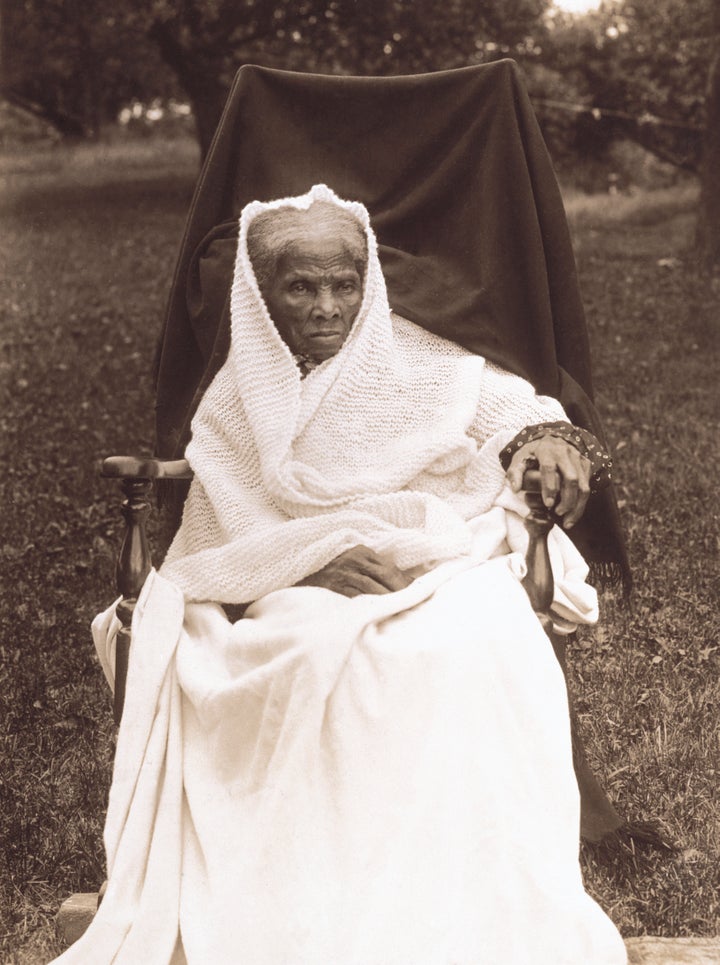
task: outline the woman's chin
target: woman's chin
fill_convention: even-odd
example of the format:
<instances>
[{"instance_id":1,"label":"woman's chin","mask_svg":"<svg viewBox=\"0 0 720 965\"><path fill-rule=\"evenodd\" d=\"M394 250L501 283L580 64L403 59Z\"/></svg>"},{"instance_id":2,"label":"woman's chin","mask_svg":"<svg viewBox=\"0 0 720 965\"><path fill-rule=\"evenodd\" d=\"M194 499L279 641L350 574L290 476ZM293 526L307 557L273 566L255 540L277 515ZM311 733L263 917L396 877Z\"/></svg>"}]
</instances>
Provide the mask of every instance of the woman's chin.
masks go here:
<instances>
[{"instance_id":1,"label":"woman's chin","mask_svg":"<svg viewBox=\"0 0 720 965\"><path fill-rule=\"evenodd\" d=\"M345 336L338 333L334 333L331 335L321 335L309 337L304 343L301 352L316 362L320 363L334 356L341 348L345 340Z\"/></svg>"}]
</instances>

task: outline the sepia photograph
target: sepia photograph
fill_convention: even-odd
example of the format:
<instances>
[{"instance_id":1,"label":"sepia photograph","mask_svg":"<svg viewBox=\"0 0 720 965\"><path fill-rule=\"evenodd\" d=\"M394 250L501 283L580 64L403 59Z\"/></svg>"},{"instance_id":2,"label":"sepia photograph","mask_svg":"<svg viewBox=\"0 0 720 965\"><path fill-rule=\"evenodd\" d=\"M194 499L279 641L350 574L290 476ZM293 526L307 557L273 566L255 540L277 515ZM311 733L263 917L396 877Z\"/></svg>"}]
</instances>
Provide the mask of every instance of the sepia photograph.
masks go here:
<instances>
[{"instance_id":1,"label":"sepia photograph","mask_svg":"<svg viewBox=\"0 0 720 965\"><path fill-rule=\"evenodd\" d=\"M720 504L713 460L720 440L720 1L687 0L0 0L0 922L0 965L720 965Z\"/></svg>"}]
</instances>

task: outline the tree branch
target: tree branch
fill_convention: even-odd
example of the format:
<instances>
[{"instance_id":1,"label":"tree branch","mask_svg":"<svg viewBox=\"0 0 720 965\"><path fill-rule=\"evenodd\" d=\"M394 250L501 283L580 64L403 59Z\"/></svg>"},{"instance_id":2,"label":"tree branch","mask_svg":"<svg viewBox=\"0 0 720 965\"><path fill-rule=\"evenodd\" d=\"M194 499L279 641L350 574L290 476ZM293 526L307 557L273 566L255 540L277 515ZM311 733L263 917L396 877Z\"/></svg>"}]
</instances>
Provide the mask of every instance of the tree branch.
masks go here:
<instances>
[{"instance_id":1,"label":"tree branch","mask_svg":"<svg viewBox=\"0 0 720 965\"><path fill-rule=\"evenodd\" d=\"M85 126L80 118L60 111L50 105L30 100L22 96L11 88L3 86L0 91L3 97L15 106L47 122L63 135L81 137L85 136Z\"/></svg>"}]
</instances>

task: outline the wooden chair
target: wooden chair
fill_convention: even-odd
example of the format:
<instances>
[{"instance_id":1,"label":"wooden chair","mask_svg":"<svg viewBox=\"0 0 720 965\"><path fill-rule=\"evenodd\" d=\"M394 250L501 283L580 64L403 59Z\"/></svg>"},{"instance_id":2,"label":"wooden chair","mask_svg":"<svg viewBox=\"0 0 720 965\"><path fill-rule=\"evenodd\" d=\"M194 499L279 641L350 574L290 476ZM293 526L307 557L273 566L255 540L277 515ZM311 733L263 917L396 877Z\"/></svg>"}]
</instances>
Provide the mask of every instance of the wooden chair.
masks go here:
<instances>
[{"instance_id":1,"label":"wooden chair","mask_svg":"<svg viewBox=\"0 0 720 965\"><path fill-rule=\"evenodd\" d=\"M116 613L121 625L117 635L115 666L114 717L118 726L122 717L131 640L132 617L139 594L152 565L152 560L146 529L153 483L158 480L188 481L194 475L186 459L175 460L145 459L129 456L114 456L104 460L101 473L104 478L120 479L124 499L121 510L126 526L116 566L116 586L121 599L117 606ZM526 556L527 574L523 582L534 610L557 652L559 644L557 637L552 631L551 607L554 587L547 542L547 536L553 524L550 511L544 505L540 491L540 472L532 469L526 471L523 482L525 498L530 511L525 523L529 536L529 544Z\"/></svg>"},{"instance_id":2,"label":"wooden chair","mask_svg":"<svg viewBox=\"0 0 720 965\"><path fill-rule=\"evenodd\" d=\"M115 722L119 725L122 715L131 639L132 616L139 593L152 565L152 560L146 532L146 522L151 506L151 491L156 481L180 482L192 479L192 471L186 459L166 460L115 455L103 460L102 477L120 480L124 499L121 511L126 525L116 567L117 591L121 598L116 611L121 626L116 639L114 710ZM526 557L527 575L522 581L532 606L551 642L557 658L566 676L566 637L553 632L550 611L553 598L554 586L547 541L548 534L553 524L551 513L544 505L540 491L540 473L530 468L523 478L524 497L530 511L525 520L529 541ZM598 844L607 839L624 826L624 822L608 798L589 765L580 733L578 720L570 700L574 766L581 797L581 838L588 843Z\"/></svg>"}]
</instances>

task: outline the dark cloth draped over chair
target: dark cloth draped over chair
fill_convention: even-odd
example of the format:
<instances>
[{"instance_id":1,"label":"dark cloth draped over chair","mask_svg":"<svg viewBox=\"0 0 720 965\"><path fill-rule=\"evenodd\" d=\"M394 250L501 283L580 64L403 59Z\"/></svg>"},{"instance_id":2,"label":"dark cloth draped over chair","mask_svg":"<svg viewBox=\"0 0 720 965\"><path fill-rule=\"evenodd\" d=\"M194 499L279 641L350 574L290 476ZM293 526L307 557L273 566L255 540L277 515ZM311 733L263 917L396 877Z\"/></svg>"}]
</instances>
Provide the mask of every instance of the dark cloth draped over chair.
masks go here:
<instances>
[{"instance_id":1,"label":"dark cloth draped over chair","mask_svg":"<svg viewBox=\"0 0 720 965\"><path fill-rule=\"evenodd\" d=\"M226 356L229 339L229 289L236 247L237 217L246 202L300 194L322 181L342 197L362 201L370 211L393 309L416 323L486 357L531 381L538 392L559 398L572 421L604 437L594 406L587 333L565 214L555 175L516 64L506 60L487 65L425 75L379 78L320 76L245 66L239 71L195 191L156 361L157 454L167 459L181 455L188 439L190 420L204 391ZM627 561L614 496L610 490L594 498L573 535L597 579L628 579Z\"/></svg>"}]
</instances>

